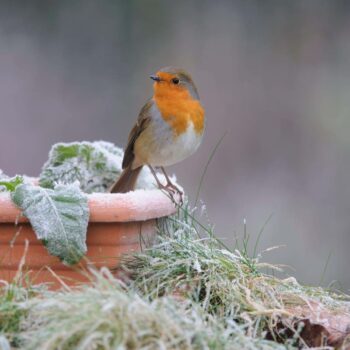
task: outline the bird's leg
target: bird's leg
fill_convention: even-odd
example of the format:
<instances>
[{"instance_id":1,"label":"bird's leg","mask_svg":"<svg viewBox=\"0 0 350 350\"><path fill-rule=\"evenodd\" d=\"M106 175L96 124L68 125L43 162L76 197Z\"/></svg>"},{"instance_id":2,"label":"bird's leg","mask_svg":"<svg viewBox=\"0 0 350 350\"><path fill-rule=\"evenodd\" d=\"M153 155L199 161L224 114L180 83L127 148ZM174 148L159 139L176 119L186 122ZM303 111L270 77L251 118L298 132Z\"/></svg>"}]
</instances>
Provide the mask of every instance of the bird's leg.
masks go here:
<instances>
[{"instance_id":1,"label":"bird's leg","mask_svg":"<svg viewBox=\"0 0 350 350\"><path fill-rule=\"evenodd\" d=\"M158 178L154 169L149 165L148 166L149 168L156 181L159 188L159 189L164 190L168 193L172 201L176 204L177 204L177 202L174 197L176 190L172 187L171 187L167 184L166 186L162 184ZM182 203L182 193L180 196L180 206Z\"/></svg>"},{"instance_id":2,"label":"bird's leg","mask_svg":"<svg viewBox=\"0 0 350 350\"><path fill-rule=\"evenodd\" d=\"M174 184L172 182L169 177L165 171L164 167L160 167L166 179L167 183L166 187L174 190L179 194L181 199L181 204L183 200L183 192Z\"/></svg>"},{"instance_id":3,"label":"bird's leg","mask_svg":"<svg viewBox=\"0 0 350 350\"><path fill-rule=\"evenodd\" d=\"M175 192L174 190L169 188L169 187L162 184L158 178L156 173L154 169L149 164L148 166L149 168L156 181L159 188L165 190L166 190L172 197Z\"/></svg>"},{"instance_id":4,"label":"bird's leg","mask_svg":"<svg viewBox=\"0 0 350 350\"><path fill-rule=\"evenodd\" d=\"M148 166L149 168L156 181L159 188L164 189L165 187L160 181L157 176L155 171L149 164Z\"/></svg>"}]
</instances>

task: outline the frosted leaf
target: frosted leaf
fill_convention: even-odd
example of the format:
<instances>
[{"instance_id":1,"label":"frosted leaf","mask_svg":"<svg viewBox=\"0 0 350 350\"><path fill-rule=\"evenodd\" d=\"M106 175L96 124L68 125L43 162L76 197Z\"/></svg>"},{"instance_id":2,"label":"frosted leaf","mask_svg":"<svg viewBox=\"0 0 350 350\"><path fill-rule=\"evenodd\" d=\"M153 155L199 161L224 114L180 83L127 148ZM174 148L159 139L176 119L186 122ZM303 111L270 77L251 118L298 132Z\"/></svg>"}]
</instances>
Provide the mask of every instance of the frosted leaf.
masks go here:
<instances>
[{"instance_id":1,"label":"frosted leaf","mask_svg":"<svg viewBox=\"0 0 350 350\"><path fill-rule=\"evenodd\" d=\"M0 192L6 191L13 192L17 186L18 186L24 182L23 178L20 176L18 176L18 175L12 178L7 177L9 176L2 175L0 172Z\"/></svg>"},{"instance_id":2,"label":"frosted leaf","mask_svg":"<svg viewBox=\"0 0 350 350\"><path fill-rule=\"evenodd\" d=\"M48 160L43 167L39 181L40 186L48 188L52 188L57 184L71 184L78 181L82 190L87 193L100 192L106 192L109 188L119 176L121 172L121 166L123 155L123 151L111 143L103 141L98 141L94 142L83 142L61 143L55 144L51 149Z\"/></svg>"},{"instance_id":3,"label":"frosted leaf","mask_svg":"<svg viewBox=\"0 0 350 350\"><path fill-rule=\"evenodd\" d=\"M69 185L57 185L54 190L40 187L28 184L24 184L17 187L12 196L13 202L22 210L24 215L28 218L36 234L38 239L42 240L51 255L59 257L63 263L69 265L77 263L86 252L86 236L89 214L87 196L81 192L77 186Z\"/></svg>"}]
</instances>

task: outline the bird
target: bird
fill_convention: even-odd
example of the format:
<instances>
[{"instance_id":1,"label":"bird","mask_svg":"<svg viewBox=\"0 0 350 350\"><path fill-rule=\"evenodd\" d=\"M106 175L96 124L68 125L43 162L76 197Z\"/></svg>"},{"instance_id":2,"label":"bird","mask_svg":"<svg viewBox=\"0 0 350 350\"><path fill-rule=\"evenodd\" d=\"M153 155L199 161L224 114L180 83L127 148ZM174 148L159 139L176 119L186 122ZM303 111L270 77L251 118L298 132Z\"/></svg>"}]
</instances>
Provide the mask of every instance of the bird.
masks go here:
<instances>
[{"instance_id":1,"label":"bird","mask_svg":"<svg viewBox=\"0 0 350 350\"><path fill-rule=\"evenodd\" d=\"M200 101L198 91L190 74L181 68L171 67L164 67L149 77L153 80L153 95L144 105L141 109L138 118L129 135L122 162L122 172L120 176L110 189L110 193L124 193L134 190L136 182L142 168L147 165L154 177L159 188L165 190L172 195L178 192L182 198L183 193L170 179L164 168L182 161L192 155L201 144L205 128L205 111ZM161 168L166 180L166 186L161 183L154 168Z\"/></svg>"}]
</instances>

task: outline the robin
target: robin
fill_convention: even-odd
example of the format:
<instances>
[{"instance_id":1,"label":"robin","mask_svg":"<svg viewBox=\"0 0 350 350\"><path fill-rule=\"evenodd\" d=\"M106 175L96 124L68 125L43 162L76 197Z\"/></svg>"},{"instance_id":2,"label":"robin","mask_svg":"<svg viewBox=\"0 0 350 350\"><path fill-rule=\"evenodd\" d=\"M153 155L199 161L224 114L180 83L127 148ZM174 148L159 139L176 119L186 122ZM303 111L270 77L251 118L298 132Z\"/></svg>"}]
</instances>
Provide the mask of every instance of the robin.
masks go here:
<instances>
[{"instance_id":1,"label":"robin","mask_svg":"<svg viewBox=\"0 0 350 350\"><path fill-rule=\"evenodd\" d=\"M200 102L197 89L190 75L184 70L172 67L161 68L155 75L149 76L153 81L153 97L146 102L139 114L138 120L130 132L122 164L123 172L117 181L111 188L111 193L124 193L133 190L139 174L143 166L148 166L160 189L167 190L169 194L178 192L182 198L182 192L173 184L165 171L164 167L172 165L181 161L193 154L198 148L202 140L205 126L205 112ZM163 185L158 178L154 168L159 167L164 174L167 184Z\"/></svg>"}]
</instances>

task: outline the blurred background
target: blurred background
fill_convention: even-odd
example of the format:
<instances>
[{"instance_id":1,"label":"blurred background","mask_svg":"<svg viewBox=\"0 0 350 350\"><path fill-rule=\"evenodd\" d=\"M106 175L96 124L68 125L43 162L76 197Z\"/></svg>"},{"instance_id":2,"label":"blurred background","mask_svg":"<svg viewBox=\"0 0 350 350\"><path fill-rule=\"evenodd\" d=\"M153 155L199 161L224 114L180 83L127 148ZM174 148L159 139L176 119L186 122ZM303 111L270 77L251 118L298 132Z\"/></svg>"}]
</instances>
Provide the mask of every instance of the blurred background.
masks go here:
<instances>
[{"instance_id":1,"label":"blurred background","mask_svg":"<svg viewBox=\"0 0 350 350\"><path fill-rule=\"evenodd\" d=\"M208 221L215 226L216 235L232 246L235 236L242 237L244 217L253 247L266 220L273 215L262 235L258 251L278 244L286 247L266 254L264 260L288 265L294 269L286 271L305 283L327 285L333 281L346 292L350 287L350 185L350 2L310 0L264 1L172 1L158 0L136 1L11 1L0 0L0 168L9 175L22 174L37 176L52 144L61 141L90 140L107 140L124 147L129 132L144 102L152 93L152 84L148 77L159 68L168 65L181 66L192 73L207 113L207 128L204 142L196 154L186 161L171 168L194 202L199 180L211 153L223 134L227 133L208 168L200 196L207 208Z\"/></svg>"}]
</instances>

